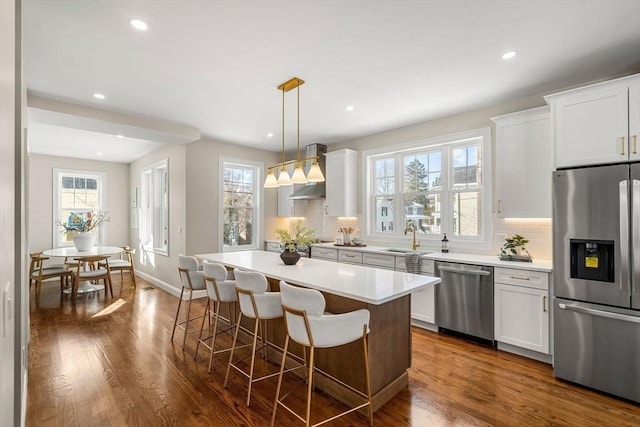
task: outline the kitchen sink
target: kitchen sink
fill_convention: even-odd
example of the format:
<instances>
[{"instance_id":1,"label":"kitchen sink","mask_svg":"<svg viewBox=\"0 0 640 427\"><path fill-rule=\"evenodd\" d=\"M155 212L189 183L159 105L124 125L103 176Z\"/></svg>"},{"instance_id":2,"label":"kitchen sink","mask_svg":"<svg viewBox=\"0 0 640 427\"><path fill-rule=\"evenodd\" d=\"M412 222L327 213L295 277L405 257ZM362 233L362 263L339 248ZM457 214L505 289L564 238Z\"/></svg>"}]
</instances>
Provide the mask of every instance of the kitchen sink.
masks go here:
<instances>
[{"instance_id":1,"label":"kitchen sink","mask_svg":"<svg viewBox=\"0 0 640 427\"><path fill-rule=\"evenodd\" d=\"M396 254L416 253L425 254L429 253L430 252L422 251L415 251L407 249L386 248L381 250L385 252L390 252Z\"/></svg>"}]
</instances>

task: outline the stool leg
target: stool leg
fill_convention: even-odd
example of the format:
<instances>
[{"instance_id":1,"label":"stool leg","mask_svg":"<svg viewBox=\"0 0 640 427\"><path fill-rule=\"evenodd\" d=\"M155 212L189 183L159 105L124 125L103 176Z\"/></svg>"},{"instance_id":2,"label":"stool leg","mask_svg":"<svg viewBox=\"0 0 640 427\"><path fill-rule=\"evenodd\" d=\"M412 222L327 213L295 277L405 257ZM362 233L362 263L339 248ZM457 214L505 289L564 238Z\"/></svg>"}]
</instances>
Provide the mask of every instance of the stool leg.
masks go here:
<instances>
[{"instance_id":1,"label":"stool leg","mask_svg":"<svg viewBox=\"0 0 640 427\"><path fill-rule=\"evenodd\" d=\"M368 349L367 340L367 325L365 325L363 329L363 341L364 357L365 369L366 389L368 400L369 405L368 410L369 419L371 427L373 427L373 412L371 398L370 374L369 365Z\"/></svg>"},{"instance_id":2,"label":"stool leg","mask_svg":"<svg viewBox=\"0 0 640 427\"><path fill-rule=\"evenodd\" d=\"M270 426L273 427L275 422L276 414L277 409L280 398L280 394L283 377L286 358L289 342L289 336L287 333L285 340L282 359L281 364L276 392L276 397L274 403L271 421Z\"/></svg>"},{"instance_id":3,"label":"stool leg","mask_svg":"<svg viewBox=\"0 0 640 427\"><path fill-rule=\"evenodd\" d=\"M222 386L226 388L227 386L230 370L231 365L235 348L236 346L238 334L240 328L236 326L236 328L233 341L232 346L230 353L229 361L227 367L224 384ZM238 320L236 325L240 325L241 323L242 316L242 312L240 312L238 316Z\"/></svg>"},{"instance_id":4,"label":"stool leg","mask_svg":"<svg viewBox=\"0 0 640 427\"><path fill-rule=\"evenodd\" d=\"M189 298L187 312L187 316L185 324L185 330L183 339L183 343L182 350L184 351L186 347L186 340L188 332L188 329L190 321L190 311L192 303L193 290L189 288Z\"/></svg>"},{"instance_id":5,"label":"stool leg","mask_svg":"<svg viewBox=\"0 0 640 427\"><path fill-rule=\"evenodd\" d=\"M249 377L249 382L247 400L246 405L249 406L250 404L250 400L253 380L254 366L255 362L256 346L257 342L258 332L260 321L257 317L255 320L254 333L252 351L250 368Z\"/></svg>"},{"instance_id":6,"label":"stool leg","mask_svg":"<svg viewBox=\"0 0 640 427\"><path fill-rule=\"evenodd\" d=\"M210 299L207 299L206 308L205 306L205 311L201 324L200 333L198 339L194 356L194 361L195 359L196 361L199 348L201 342L204 325L206 319L205 318L209 316L210 308ZM215 334L214 337L215 339Z\"/></svg>"},{"instance_id":7,"label":"stool leg","mask_svg":"<svg viewBox=\"0 0 640 427\"><path fill-rule=\"evenodd\" d=\"M177 309L175 318L174 323L171 339L172 342L174 337L175 332L178 322L178 318L182 300L183 298L184 288L183 286L179 299L179 303Z\"/></svg>"},{"instance_id":8,"label":"stool leg","mask_svg":"<svg viewBox=\"0 0 640 427\"><path fill-rule=\"evenodd\" d=\"M208 372L210 373L212 368L212 364L214 356L215 350L215 343L218 329L218 319L219 321L221 302L216 300L216 310L214 314L214 319L213 336L212 340L210 358L209 357ZM231 323L231 318L230 321Z\"/></svg>"},{"instance_id":9,"label":"stool leg","mask_svg":"<svg viewBox=\"0 0 640 427\"><path fill-rule=\"evenodd\" d=\"M308 369L307 403L306 410L306 427L310 426L310 409L313 385L313 377L315 358L314 359L315 354L315 350L312 345L310 348L310 357Z\"/></svg>"}]
</instances>

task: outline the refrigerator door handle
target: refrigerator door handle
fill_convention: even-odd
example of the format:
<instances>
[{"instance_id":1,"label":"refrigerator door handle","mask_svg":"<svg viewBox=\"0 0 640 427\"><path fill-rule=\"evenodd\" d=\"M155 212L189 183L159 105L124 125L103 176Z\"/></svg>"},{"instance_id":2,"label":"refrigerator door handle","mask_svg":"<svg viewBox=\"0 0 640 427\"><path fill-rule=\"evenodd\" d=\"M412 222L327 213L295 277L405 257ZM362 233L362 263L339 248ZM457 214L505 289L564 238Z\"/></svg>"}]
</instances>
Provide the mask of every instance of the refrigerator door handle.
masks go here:
<instances>
[{"instance_id":1,"label":"refrigerator door handle","mask_svg":"<svg viewBox=\"0 0 640 427\"><path fill-rule=\"evenodd\" d=\"M629 239L629 203L628 180L619 182L619 216L620 224L619 228L620 232L620 253L621 257L620 276L620 288L622 291L629 290L629 271L630 267L629 263L630 259L629 248L630 250Z\"/></svg>"},{"instance_id":2,"label":"refrigerator door handle","mask_svg":"<svg viewBox=\"0 0 640 427\"><path fill-rule=\"evenodd\" d=\"M637 289L638 284L635 282L640 276L640 222L637 217L640 215L640 180L632 179L632 198L631 221L631 271L632 269L631 283L634 289Z\"/></svg>"},{"instance_id":3,"label":"refrigerator door handle","mask_svg":"<svg viewBox=\"0 0 640 427\"><path fill-rule=\"evenodd\" d=\"M631 316L617 313L613 312L605 311L584 307L576 304L572 304L558 303L558 307L563 310L573 311L579 313L602 317L634 323L640 323L640 317Z\"/></svg>"}]
</instances>

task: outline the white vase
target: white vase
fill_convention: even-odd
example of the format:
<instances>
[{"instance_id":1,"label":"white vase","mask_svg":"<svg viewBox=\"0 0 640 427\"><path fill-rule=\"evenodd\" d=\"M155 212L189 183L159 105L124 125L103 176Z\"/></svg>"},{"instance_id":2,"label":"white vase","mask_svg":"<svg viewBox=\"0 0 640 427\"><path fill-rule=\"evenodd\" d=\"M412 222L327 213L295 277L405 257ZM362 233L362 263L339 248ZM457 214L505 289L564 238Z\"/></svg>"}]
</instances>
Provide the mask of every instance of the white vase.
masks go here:
<instances>
[{"instance_id":1,"label":"white vase","mask_svg":"<svg viewBox=\"0 0 640 427\"><path fill-rule=\"evenodd\" d=\"M73 238L74 245L79 252L86 252L90 251L94 244L95 240L95 235L91 232L78 232Z\"/></svg>"}]
</instances>

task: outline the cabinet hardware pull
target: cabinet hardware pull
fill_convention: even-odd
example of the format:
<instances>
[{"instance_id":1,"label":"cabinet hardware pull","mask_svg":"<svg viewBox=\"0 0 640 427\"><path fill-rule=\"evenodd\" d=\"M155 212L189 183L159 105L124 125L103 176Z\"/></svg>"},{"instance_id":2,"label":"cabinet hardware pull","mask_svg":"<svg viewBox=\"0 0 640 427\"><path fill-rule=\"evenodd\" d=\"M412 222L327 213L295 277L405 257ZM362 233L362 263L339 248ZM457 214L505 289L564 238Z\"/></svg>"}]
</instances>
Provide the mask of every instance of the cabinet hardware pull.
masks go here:
<instances>
[{"instance_id":1,"label":"cabinet hardware pull","mask_svg":"<svg viewBox=\"0 0 640 427\"><path fill-rule=\"evenodd\" d=\"M633 135L633 154L637 154L637 135Z\"/></svg>"},{"instance_id":2,"label":"cabinet hardware pull","mask_svg":"<svg viewBox=\"0 0 640 427\"><path fill-rule=\"evenodd\" d=\"M543 312L547 312L547 297L548 296L544 295L542 300L542 304Z\"/></svg>"},{"instance_id":3,"label":"cabinet hardware pull","mask_svg":"<svg viewBox=\"0 0 640 427\"><path fill-rule=\"evenodd\" d=\"M529 281L530 279L529 277L521 276L514 276L512 275L511 277L512 279L523 280Z\"/></svg>"},{"instance_id":4,"label":"cabinet hardware pull","mask_svg":"<svg viewBox=\"0 0 640 427\"><path fill-rule=\"evenodd\" d=\"M325 205L324 213L327 214L328 214L328 205Z\"/></svg>"},{"instance_id":5,"label":"cabinet hardware pull","mask_svg":"<svg viewBox=\"0 0 640 427\"><path fill-rule=\"evenodd\" d=\"M498 213L501 213L501 201L499 198L498 203Z\"/></svg>"},{"instance_id":6,"label":"cabinet hardware pull","mask_svg":"<svg viewBox=\"0 0 640 427\"><path fill-rule=\"evenodd\" d=\"M625 156L625 138L624 136L620 138L621 142L621 155Z\"/></svg>"}]
</instances>

